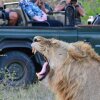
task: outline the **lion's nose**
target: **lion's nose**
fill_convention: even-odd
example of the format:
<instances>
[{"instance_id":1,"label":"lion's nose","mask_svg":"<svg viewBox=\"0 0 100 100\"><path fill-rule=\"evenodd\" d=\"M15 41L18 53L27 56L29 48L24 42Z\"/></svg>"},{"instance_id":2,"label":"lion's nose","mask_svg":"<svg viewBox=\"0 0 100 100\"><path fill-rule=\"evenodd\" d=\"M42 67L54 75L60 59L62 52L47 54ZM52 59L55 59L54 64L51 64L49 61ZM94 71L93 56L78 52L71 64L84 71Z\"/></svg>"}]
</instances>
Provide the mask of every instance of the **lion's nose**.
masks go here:
<instances>
[{"instance_id":1,"label":"lion's nose","mask_svg":"<svg viewBox=\"0 0 100 100\"><path fill-rule=\"evenodd\" d=\"M38 42L38 39L36 38L33 39L34 42Z\"/></svg>"},{"instance_id":2,"label":"lion's nose","mask_svg":"<svg viewBox=\"0 0 100 100\"><path fill-rule=\"evenodd\" d=\"M33 47L33 43L32 42L31 47Z\"/></svg>"}]
</instances>

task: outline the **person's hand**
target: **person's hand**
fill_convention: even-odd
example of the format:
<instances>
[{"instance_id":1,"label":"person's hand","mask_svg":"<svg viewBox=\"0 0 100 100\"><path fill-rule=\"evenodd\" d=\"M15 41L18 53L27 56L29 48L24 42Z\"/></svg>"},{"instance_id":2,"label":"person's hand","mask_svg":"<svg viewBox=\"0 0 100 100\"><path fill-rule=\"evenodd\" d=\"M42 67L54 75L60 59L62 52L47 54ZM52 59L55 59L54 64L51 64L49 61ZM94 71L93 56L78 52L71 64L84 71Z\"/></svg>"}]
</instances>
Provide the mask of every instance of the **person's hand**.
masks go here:
<instances>
[{"instance_id":1,"label":"person's hand","mask_svg":"<svg viewBox=\"0 0 100 100\"><path fill-rule=\"evenodd\" d=\"M69 4L71 1L72 0L66 0L66 4Z\"/></svg>"},{"instance_id":2,"label":"person's hand","mask_svg":"<svg viewBox=\"0 0 100 100\"><path fill-rule=\"evenodd\" d=\"M40 7L44 6L44 2L41 0L39 0L38 5Z\"/></svg>"}]
</instances>

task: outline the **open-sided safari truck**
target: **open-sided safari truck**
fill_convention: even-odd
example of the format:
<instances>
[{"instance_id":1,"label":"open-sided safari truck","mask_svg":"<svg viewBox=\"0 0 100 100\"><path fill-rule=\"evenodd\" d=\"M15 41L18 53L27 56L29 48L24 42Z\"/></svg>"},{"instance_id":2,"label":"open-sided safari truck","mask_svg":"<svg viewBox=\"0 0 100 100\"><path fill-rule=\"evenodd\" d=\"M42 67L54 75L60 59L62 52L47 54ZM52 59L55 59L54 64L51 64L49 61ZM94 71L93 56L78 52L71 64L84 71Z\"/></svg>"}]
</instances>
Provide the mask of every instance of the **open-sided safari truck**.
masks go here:
<instances>
[{"instance_id":1,"label":"open-sided safari truck","mask_svg":"<svg viewBox=\"0 0 100 100\"><path fill-rule=\"evenodd\" d=\"M9 7L13 10L14 10L19 13L20 18L18 23L17 26L5 26L4 24L0 26L0 82L6 84L13 86L17 86L30 84L36 81L36 72L39 72L41 69L41 57L39 53L35 56L32 53L31 48L31 44L33 40L33 37L38 35L43 36L49 38L54 38L62 40L68 42L82 41L89 42L99 54L100 52L100 26L98 25L88 25L74 26L74 18L72 15L74 14L74 10L73 7L66 8L66 11L53 13L48 15L48 17L58 20L63 22L63 27L51 27L48 22L39 23L41 22L32 21L30 20L23 10L19 7L17 2L12 2L14 3L5 3L5 8ZM69 12L69 11L71 11L70 15Z\"/></svg>"}]
</instances>

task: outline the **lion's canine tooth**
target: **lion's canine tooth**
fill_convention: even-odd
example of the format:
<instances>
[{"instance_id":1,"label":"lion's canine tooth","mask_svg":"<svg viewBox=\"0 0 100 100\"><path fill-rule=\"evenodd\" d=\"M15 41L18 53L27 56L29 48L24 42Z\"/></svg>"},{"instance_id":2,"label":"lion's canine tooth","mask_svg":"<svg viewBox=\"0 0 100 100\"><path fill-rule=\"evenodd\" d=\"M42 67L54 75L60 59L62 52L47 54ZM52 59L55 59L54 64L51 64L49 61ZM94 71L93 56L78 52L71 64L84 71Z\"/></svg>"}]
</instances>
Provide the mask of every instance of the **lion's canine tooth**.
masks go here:
<instances>
[{"instance_id":1,"label":"lion's canine tooth","mask_svg":"<svg viewBox=\"0 0 100 100\"><path fill-rule=\"evenodd\" d=\"M38 51L35 49L34 52L34 54Z\"/></svg>"},{"instance_id":2,"label":"lion's canine tooth","mask_svg":"<svg viewBox=\"0 0 100 100\"><path fill-rule=\"evenodd\" d=\"M36 53L36 49L34 47L33 42L31 45L32 49L32 53L36 54L34 53Z\"/></svg>"},{"instance_id":3,"label":"lion's canine tooth","mask_svg":"<svg viewBox=\"0 0 100 100\"><path fill-rule=\"evenodd\" d=\"M32 48L32 53L36 54L34 53L36 53L36 49L34 48Z\"/></svg>"}]
</instances>

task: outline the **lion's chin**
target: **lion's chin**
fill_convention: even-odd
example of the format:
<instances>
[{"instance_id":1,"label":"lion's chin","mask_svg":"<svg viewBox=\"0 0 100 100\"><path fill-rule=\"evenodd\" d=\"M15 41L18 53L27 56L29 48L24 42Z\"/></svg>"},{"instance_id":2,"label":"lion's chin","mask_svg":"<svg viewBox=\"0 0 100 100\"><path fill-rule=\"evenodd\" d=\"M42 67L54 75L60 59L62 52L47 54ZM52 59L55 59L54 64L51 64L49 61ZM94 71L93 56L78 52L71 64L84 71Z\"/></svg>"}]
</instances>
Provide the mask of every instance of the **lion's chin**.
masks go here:
<instances>
[{"instance_id":1,"label":"lion's chin","mask_svg":"<svg viewBox=\"0 0 100 100\"><path fill-rule=\"evenodd\" d=\"M48 62L46 61L43 65L42 70L38 73L36 73L38 78L40 81L44 79L47 75L49 72L50 68Z\"/></svg>"}]
</instances>

